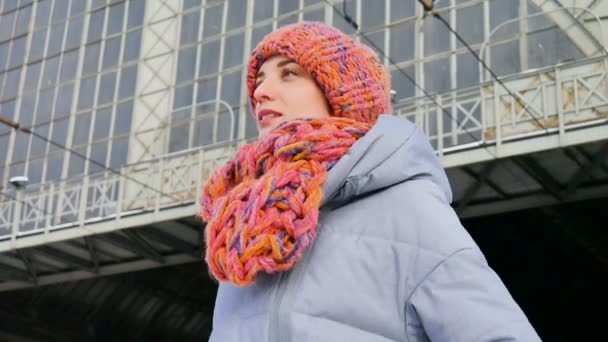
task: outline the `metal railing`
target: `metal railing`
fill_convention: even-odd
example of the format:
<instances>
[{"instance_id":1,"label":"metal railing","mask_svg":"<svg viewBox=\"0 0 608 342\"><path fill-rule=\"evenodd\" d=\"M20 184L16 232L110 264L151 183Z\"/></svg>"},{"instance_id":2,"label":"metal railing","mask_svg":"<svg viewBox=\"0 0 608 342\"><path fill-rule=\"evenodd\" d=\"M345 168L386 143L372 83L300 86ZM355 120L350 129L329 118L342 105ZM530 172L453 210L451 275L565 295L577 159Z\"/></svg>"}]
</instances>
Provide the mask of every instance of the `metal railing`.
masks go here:
<instances>
[{"instance_id":1,"label":"metal railing","mask_svg":"<svg viewBox=\"0 0 608 342\"><path fill-rule=\"evenodd\" d=\"M413 98L395 105L396 114L416 123L426 134L439 155L444 155L481 145L495 144L532 135L555 134L566 134L569 130L586 125L608 124L608 57L598 57L570 63L558 65L501 79L512 91L515 98L495 82L486 82L477 87L437 94L434 101L424 98ZM107 172L33 186L9 194L16 199L6 197L0 200L0 240L13 239L32 234L46 234L58 230L112 220L119 220L129 216L153 212L157 213L180 206L193 206L193 215L197 211L202 185L211 173L231 157L244 139L172 153L150 160L122 167L119 172L129 178Z\"/></svg>"}]
</instances>

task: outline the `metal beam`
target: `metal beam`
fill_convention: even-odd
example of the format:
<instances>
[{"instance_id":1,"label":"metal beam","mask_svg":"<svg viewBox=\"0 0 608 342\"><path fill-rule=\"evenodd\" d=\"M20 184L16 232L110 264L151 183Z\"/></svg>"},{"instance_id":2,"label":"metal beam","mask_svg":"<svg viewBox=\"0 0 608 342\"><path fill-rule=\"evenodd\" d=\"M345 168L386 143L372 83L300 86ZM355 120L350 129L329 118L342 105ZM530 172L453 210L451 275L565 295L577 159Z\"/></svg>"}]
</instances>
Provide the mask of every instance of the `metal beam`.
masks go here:
<instances>
[{"instance_id":1,"label":"metal beam","mask_svg":"<svg viewBox=\"0 0 608 342\"><path fill-rule=\"evenodd\" d=\"M8 265L0 263L0 273L7 276L9 278L6 280L15 280L31 282L31 277L29 273L21 269Z\"/></svg>"},{"instance_id":2,"label":"metal beam","mask_svg":"<svg viewBox=\"0 0 608 342\"><path fill-rule=\"evenodd\" d=\"M504 192L495 184L491 182L488 178L491 173L497 165L499 163L495 160L485 164L479 175L478 175L472 170L468 167L464 167L463 171L476 180L475 184L474 184L467 189L462 197L458 202L457 211L462 211L474 197L484 184L487 184L500 195L504 198L505 196ZM488 184L489 180L492 185Z\"/></svg>"},{"instance_id":3,"label":"metal beam","mask_svg":"<svg viewBox=\"0 0 608 342\"><path fill-rule=\"evenodd\" d=\"M38 285L38 281L37 272L27 252L23 250L17 250L17 253L21 259L28 272L30 276L31 282L36 286Z\"/></svg>"},{"instance_id":4,"label":"metal beam","mask_svg":"<svg viewBox=\"0 0 608 342\"><path fill-rule=\"evenodd\" d=\"M200 257L200 253L197 253L198 247L191 244L173 235L152 226L148 227L141 231L141 234L148 238L155 240L155 241L173 248L174 250L183 252L191 255L196 257Z\"/></svg>"},{"instance_id":5,"label":"metal beam","mask_svg":"<svg viewBox=\"0 0 608 342\"><path fill-rule=\"evenodd\" d=\"M541 166L533 157L529 156L521 156L513 158L513 160L516 164L536 181L540 185L549 193L559 201L563 201L562 190L562 186L554 179L552 175Z\"/></svg>"},{"instance_id":6,"label":"metal beam","mask_svg":"<svg viewBox=\"0 0 608 342\"><path fill-rule=\"evenodd\" d=\"M146 250L145 255L150 258L160 263L164 263L165 261L162 255L146 240L139 233L139 232L134 229L128 229L123 231L124 234L143 250Z\"/></svg>"},{"instance_id":7,"label":"metal beam","mask_svg":"<svg viewBox=\"0 0 608 342\"><path fill-rule=\"evenodd\" d=\"M99 273L99 256L98 256L96 243L94 239L88 236L85 236L84 239L90 256L93 263L94 272L97 274Z\"/></svg>"},{"instance_id":8,"label":"metal beam","mask_svg":"<svg viewBox=\"0 0 608 342\"><path fill-rule=\"evenodd\" d=\"M46 255L46 256L56 260L75 267L81 269L90 270L94 268L93 264L86 260L80 258L71 254L65 252L48 246L40 246L33 249L34 252Z\"/></svg>"},{"instance_id":9,"label":"metal beam","mask_svg":"<svg viewBox=\"0 0 608 342\"><path fill-rule=\"evenodd\" d=\"M98 234L97 238L101 239L111 244L131 252L137 255L145 257L161 264L165 263L164 262L164 258L157 253L152 253L148 250L136 243L132 240L116 232L107 234L99 235Z\"/></svg>"},{"instance_id":10,"label":"metal beam","mask_svg":"<svg viewBox=\"0 0 608 342\"><path fill-rule=\"evenodd\" d=\"M566 184L566 189L562 193L562 197L567 197L576 191L577 187L592 173L594 169L598 168L605 160L608 155L608 143L605 143L595 155L568 180Z\"/></svg>"}]
</instances>

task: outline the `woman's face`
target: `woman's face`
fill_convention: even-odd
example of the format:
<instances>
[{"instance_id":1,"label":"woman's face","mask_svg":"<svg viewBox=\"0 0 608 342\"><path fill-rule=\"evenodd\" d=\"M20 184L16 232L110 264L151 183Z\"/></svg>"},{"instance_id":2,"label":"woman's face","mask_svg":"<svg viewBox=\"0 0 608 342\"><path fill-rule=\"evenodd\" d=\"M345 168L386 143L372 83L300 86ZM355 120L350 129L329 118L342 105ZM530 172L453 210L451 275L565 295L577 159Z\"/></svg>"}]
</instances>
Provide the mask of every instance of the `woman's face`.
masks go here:
<instances>
[{"instance_id":1,"label":"woman's face","mask_svg":"<svg viewBox=\"0 0 608 342\"><path fill-rule=\"evenodd\" d=\"M254 114L257 120L259 136L263 137L282 122L300 118L321 118L330 117L330 109L324 94L310 74L302 67L294 61L283 56L275 56L266 60L259 70L256 79L256 86L253 95L256 102Z\"/></svg>"}]
</instances>

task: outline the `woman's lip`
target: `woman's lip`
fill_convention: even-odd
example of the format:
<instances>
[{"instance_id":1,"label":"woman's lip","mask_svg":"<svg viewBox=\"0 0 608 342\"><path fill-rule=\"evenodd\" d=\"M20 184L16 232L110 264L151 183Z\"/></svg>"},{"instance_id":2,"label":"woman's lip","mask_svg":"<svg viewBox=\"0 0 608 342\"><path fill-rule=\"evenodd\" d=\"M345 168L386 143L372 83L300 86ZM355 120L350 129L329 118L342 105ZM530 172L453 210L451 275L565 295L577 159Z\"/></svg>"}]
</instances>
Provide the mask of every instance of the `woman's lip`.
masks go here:
<instances>
[{"instance_id":1,"label":"woman's lip","mask_svg":"<svg viewBox=\"0 0 608 342\"><path fill-rule=\"evenodd\" d=\"M276 115L281 116L283 115L279 112L271 109L263 109L258 112L257 117L260 122L266 117L270 115Z\"/></svg>"}]
</instances>

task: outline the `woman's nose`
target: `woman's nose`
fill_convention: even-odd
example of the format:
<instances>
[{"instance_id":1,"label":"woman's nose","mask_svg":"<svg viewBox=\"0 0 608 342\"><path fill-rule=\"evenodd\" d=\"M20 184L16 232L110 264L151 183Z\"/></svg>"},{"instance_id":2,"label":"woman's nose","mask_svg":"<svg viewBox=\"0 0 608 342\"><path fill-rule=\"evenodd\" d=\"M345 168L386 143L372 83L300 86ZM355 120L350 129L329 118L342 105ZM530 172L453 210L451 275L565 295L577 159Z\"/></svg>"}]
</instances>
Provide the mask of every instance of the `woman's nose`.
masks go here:
<instances>
[{"instance_id":1,"label":"woman's nose","mask_svg":"<svg viewBox=\"0 0 608 342\"><path fill-rule=\"evenodd\" d=\"M271 100L273 100L275 96L275 83L271 77L263 79L256 88L254 92L254 99L259 103Z\"/></svg>"}]
</instances>

